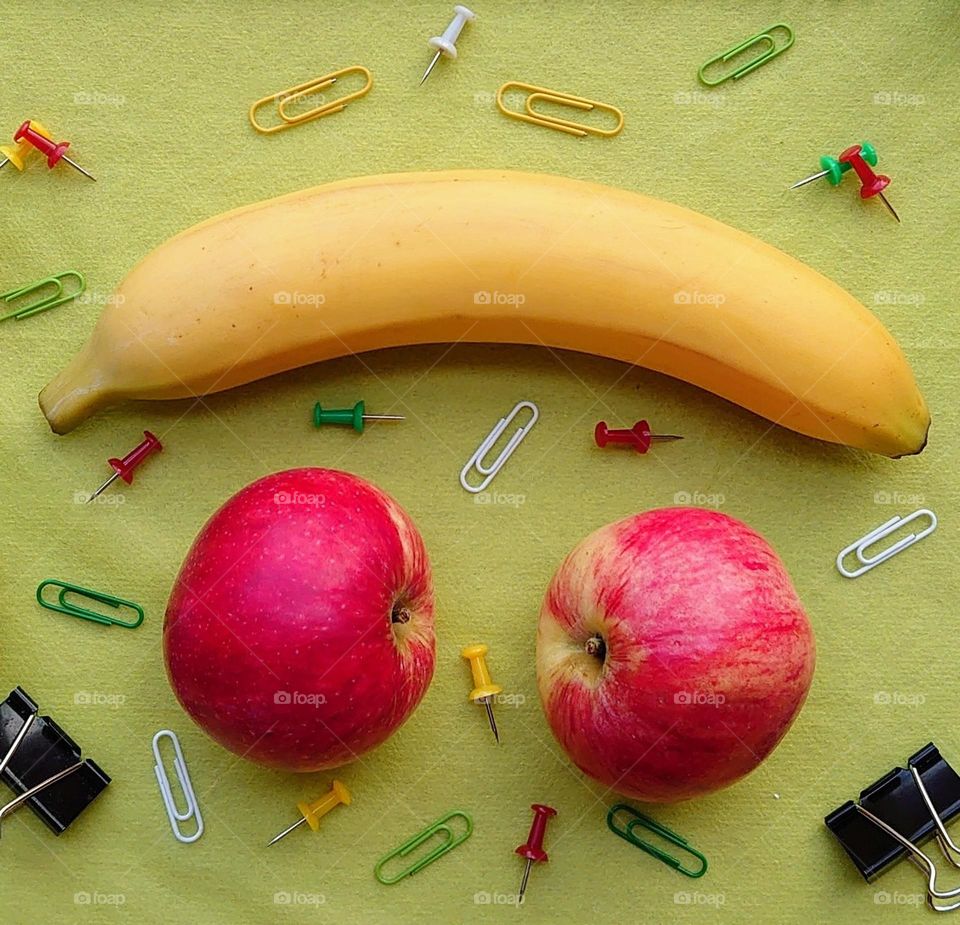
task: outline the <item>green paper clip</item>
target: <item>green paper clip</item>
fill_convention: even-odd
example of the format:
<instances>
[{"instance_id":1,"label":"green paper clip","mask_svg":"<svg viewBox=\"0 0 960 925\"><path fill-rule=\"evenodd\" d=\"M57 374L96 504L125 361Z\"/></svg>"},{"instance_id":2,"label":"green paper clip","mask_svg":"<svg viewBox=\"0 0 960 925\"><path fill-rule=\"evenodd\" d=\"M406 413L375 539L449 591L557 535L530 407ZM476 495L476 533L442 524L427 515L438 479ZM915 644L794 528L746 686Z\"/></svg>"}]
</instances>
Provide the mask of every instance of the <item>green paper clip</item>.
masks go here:
<instances>
[{"instance_id":1,"label":"green paper clip","mask_svg":"<svg viewBox=\"0 0 960 925\"><path fill-rule=\"evenodd\" d=\"M130 601L53 579L46 579L38 586L36 594L38 603L47 609L106 625L115 625L132 629L140 626L144 618L144 612L141 606ZM136 619L129 622L71 603L67 598L68 593L116 608L125 607L134 611L137 615ZM45 599L43 595L44 589L49 586L60 588L59 594L54 602Z\"/></svg>"},{"instance_id":2,"label":"green paper clip","mask_svg":"<svg viewBox=\"0 0 960 925\"><path fill-rule=\"evenodd\" d=\"M19 319L26 318L55 307L76 298L86 290L86 282L84 276L76 271L69 270L45 278L16 289L0 294L0 301L8 302L35 292L47 285L55 286L55 291L45 297L40 298L35 302L15 309L1 316L0 321L13 317ZM74 277L78 282L78 289L72 293L64 294L63 282L66 277Z\"/></svg>"},{"instance_id":3,"label":"green paper clip","mask_svg":"<svg viewBox=\"0 0 960 925\"><path fill-rule=\"evenodd\" d=\"M762 32L748 38L739 44L711 58L698 69L698 78L706 86L713 87L730 79L737 80L788 49L794 44L795 38L792 28L784 23L776 23ZM717 62L724 63L755 45L761 44L768 46L759 55L749 62L714 80L707 79L703 73ZM785 43L778 47L776 40L770 33L778 29L784 30L787 37Z\"/></svg>"},{"instance_id":4,"label":"green paper clip","mask_svg":"<svg viewBox=\"0 0 960 925\"><path fill-rule=\"evenodd\" d=\"M706 873L708 864L705 856L691 846L685 839L649 817L644 815L625 803L620 803L610 808L607 814L607 824L612 832L681 873L692 878L699 878ZM645 828L668 842L689 853L701 862L699 870L685 868L680 860L637 836L633 830L638 827ZM624 828L617 828L616 813L624 813L633 817Z\"/></svg>"},{"instance_id":5,"label":"green paper clip","mask_svg":"<svg viewBox=\"0 0 960 925\"><path fill-rule=\"evenodd\" d=\"M473 830L473 819L465 812L454 810L442 817L426 828L380 859L374 869L375 878L384 885L391 885L421 870L469 838ZM395 857L404 857L431 837L439 832L445 840L418 861L414 862L411 866L390 877L385 877L382 873L383 866ZM453 830L446 822L454 817L460 817L466 822L466 830L459 835L455 834Z\"/></svg>"}]
</instances>

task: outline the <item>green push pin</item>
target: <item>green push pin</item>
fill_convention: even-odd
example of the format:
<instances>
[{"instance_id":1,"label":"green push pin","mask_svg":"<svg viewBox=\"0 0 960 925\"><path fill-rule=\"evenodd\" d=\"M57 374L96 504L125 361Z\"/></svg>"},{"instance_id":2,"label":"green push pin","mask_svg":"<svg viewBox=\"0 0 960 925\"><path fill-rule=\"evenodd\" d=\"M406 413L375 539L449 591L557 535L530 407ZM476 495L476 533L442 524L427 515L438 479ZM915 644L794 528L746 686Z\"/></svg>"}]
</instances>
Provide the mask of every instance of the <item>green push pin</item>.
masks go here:
<instances>
[{"instance_id":1,"label":"green push pin","mask_svg":"<svg viewBox=\"0 0 960 925\"><path fill-rule=\"evenodd\" d=\"M362 400L357 402L352 409L336 409L324 410L319 402L315 405L313 417L314 423L318 428L326 424L330 424L352 426L356 432L363 433L365 421L400 421L406 419L402 416L397 415L365 414L365 402Z\"/></svg>"},{"instance_id":2,"label":"green push pin","mask_svg":"<svg viewBox=\"0 0 960 925\"><path fill-rule=\"evenodd\" d=\"M819 160L821 171L793 184L790 189L798 188L826 176L830 184L834 186L839 185L844 175L851 167L850 162L841 162L836 158L828 156L822 156ZM877 166L877 154L871 143L863 141L861 145L861 156L871 166Z\"/></svg>"}]
</instances>

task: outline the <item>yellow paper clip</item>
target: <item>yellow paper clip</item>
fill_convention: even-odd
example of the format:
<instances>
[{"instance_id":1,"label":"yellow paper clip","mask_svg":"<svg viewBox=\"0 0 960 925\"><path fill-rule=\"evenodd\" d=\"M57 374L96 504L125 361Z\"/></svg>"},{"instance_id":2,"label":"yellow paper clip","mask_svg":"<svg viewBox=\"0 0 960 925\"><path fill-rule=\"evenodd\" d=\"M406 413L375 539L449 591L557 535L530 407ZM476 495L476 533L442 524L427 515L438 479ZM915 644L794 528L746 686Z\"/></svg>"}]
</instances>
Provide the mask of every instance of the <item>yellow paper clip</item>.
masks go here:
<instances>
[{"instance_id":1,"label":"yellow paper clip","mask_svg":"<svg viewBox=\"0 0 960 925\"><path fill-rule=\"evenodd\" d=\"M579 137L584 137L589 134L605 137L611 137L620 133L624 125L624 116L620 110L611 105L532 85L511 81L502 85L497 92L496 101L498 108L506 116L530 123L551 128ZM617 125L610 129L603 129L546 115L535 110L533 105L537 102L551 103L570 107L583 111L595 110L613 114L617 119ZM504 93L512 88L527 92L523 111L512 110L506 107L503 101Z\"/></svg>"},{"instance_id":2,"label":"yellow paper clip","mask_svg":"<svg viewBox=\"0 0 960 925\"><path fill-rule=\"evenodd\" d=\"M795 39L792 29L786 23L776 23L762 32L752 36L735 46L711 58L698 69L698 78L704 85L712 87L731 79L736 80L750 72L791 47ZM707 79L704 74L707 69L718 62L724 63L752 47L754 45L766 45L765 49L756 57L749 62L714 80ZM778 47L776 40L771 34L777 28L786 32L786 42Z\"/></svg>"},{"instance_id":3,"label":"yellow paper clip","mask_svg":"<svg viewBox=\"0 0 960 925\"><path fill-rule=\"evenodd\" d=\"M249 111L249 120L254 129L263 134L272 134L343 110L349 102L364 96L373 88L373 80L370 71L362 66L350 66L304 83L265 97L253 103ZM301 114L291 116L285 111L290 105L330 86L342 77L354 73L363 74L367 82L360 89L334 100L322 103L318 106ZM262 106L277 102L277 112L282 121L276 125L265 126L258 123L256 117L257 112Z\"/></svg>"}]
</instances>

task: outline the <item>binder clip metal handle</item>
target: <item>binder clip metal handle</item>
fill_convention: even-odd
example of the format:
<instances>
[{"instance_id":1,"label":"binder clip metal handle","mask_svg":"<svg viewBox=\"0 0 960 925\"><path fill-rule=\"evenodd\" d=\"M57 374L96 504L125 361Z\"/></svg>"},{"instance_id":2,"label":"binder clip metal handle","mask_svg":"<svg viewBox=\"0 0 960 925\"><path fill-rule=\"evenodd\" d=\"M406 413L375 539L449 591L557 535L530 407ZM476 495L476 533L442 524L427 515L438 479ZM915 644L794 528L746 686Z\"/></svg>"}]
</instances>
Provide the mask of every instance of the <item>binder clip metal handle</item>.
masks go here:
<instances>
[{"instance_id":1,"label":"binder clip metal handle","mask_svg":"<svg viewBox=\"0 0 960 925\"><path fill-rule=\"evenodd\" d=\"M937 870L933 860L913 842L903 836L891 826L863 807L858 804L855 808L858 812L880 828L904 847L918 866L927 875L927 898L928 904L933 911L942 912L954 911L960 907L960 901L946 906L937 906L934 899L950 899L960 895L960 887L946 891L936 889ZM940 818L934 813L934 817L938 822ZM921 784L921 792L924 792Z\"/></svg>"},{"instance_id":2,"label":"binder clip metal handle","mask_svg":"<svg viewBox=\"0 0 960 925\"><path fill-rule=\"evenodd\" d=\"M20 806L48 787L78 770L84 766L84 761L79 761L29 789L0 808L0 823Z\"/></svg>"},{"instance_id":3,"label":"binder clip metal handle","mask_svg":"<svg viewBox=\"0 0 960 925\"><path fill-rule=\"evenodd\" d=\"M41 791L77 770L84 765L84 761L78 761L43 781L29 788L0 808L0 823L20 806L25 803ZM0 775L5 770L22 742L30 730L37 715L36 713L31 713L25 720L6 753L0 761ZM0 826L0 833L2 833L2 826Z\"/></svg>"},{"instance_id":4,"label":"binder clip metal handle","mask_svg":"<svg viewBox=\"0 0 960 925\"><path fill-rule=\"evenodd\" d=\"M957 858L960 854L960 848L955 844L945 826L943 821L924 784L919 771L915 765L911 764L910 769L918 790L932 818L937 829L936 839L945 858L955 867L960 869L960 862Z\"/></svg>"}]
</instances>

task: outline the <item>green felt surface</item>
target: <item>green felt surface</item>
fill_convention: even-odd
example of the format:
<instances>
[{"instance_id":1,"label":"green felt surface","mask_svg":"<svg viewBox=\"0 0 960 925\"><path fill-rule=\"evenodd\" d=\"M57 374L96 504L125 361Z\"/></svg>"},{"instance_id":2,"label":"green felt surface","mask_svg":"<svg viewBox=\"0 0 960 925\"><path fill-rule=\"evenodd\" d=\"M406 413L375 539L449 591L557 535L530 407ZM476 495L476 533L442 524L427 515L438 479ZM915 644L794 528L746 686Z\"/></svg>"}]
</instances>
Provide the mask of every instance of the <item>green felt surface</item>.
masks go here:
<instances>
[{"instance_id":1,"label":"green felt surface","mask_svg":"<svg viewBox=\"0 0 960 925\"><path fill-rule=\"evenodd\" d=\"M70 267L88 274L90 300L3 327L0 553L0 684L22 684L115 779L101 799L59 840L24 810L3 825L0 907L6 923L488 922L522 915L528 922L903 922L920 918L922 878L906 864L867 887L822 826L822 816L931 739L960 765L956 718L958 373L958 9L953 3L511 3L480 0L457 62L442 61L423 89L416 86L430 55L424 40L447 25L450 3L150 2L0 2L0 106L6 131L34 117L74 144L70 154L99 178L95 185L66 167L0 171L0 290ZM934 415L930 444L922 456L894 462L817 444L674 380L602 359L531 348L468 346L400 349L305 369L204 400L112 409L63 439L49 433L35 395L89 334L105 296L139 258L179 229L235 206L349 175L450 167L510 167L597 180L675 201L757 235L826 273L875 310L904 346ZM560 558L594 526L687 495L742 518L767 536L784 558L816 627L820 661L810 699L788 738L758 771L724 793L654 812L710 857L708 876L690 882L609 834L603 820L610 797L574 770L553 742L536 697L533 644L540 597ZM418 521L434 561L439 642L436 677L420 709L390 742L340 773L356 803L327 817L319 834L301 830L267 852L265 841L296 818L295 803L325 790L331 774L302 777L260 769L225 753L185 718L165 681L160 644L163 609L181 559L206 516L239 487L273 470L312 464L349 468L388 489ZM269 139L252 132L245 111L255 98L355 62L374 71L375 90L340 114ZM627 123L619 138L578 140L502 118L492 104L496 87L513 78L618 104ZM503 503L478 505L457 484L458 469L497 418L522 397L539 402L542 420L495 483ZM890 516L930 505L942 518L934 537L854 583L841 579L832 564L837 550ZM153 776L150 737L163 726L179 732L208 827L193 847L172 840ZM437 865L394 887L379 886L371 871L380 855L453 807L475 815L475 835ZM51 575L132 598L148 611L140 630L107 629L40 610L32 598L38 581ZM849 185L785 191L829 153L866 138L876 144L903 227ZM707 91L695 82L696 68L711 55L781 19L797 30L794 48L742 80ZM522 703L498 708L504 743L495 749L481 712L468 704L460 645L485 640L495 678ZM74 500L109 474L104 459L132 448L145 426L161 435L166 448L112 504L84 507ZM628 424L641 417L688 438L643 457L594 449L590 435L597 419ZM512 852L525 837L534 800L559 808L548 834L549 864L534 869L524 912L490 901L516 891L523 863ZM373 410L406 413L406 424L316 433L308 421L314 400L341 407L360 398Z\"/></svg>"}]
</instances>

